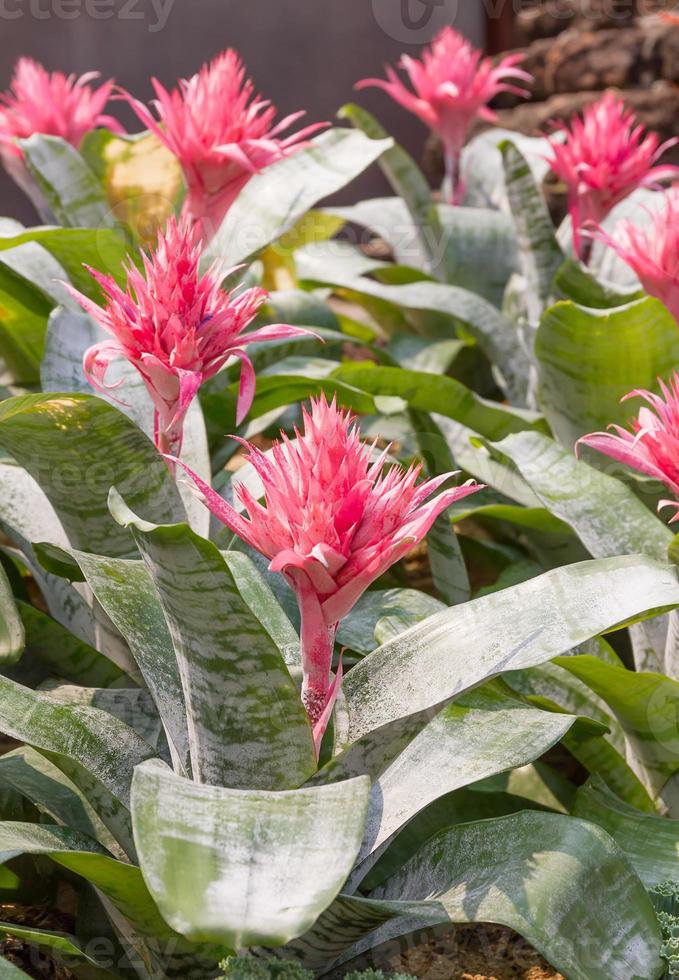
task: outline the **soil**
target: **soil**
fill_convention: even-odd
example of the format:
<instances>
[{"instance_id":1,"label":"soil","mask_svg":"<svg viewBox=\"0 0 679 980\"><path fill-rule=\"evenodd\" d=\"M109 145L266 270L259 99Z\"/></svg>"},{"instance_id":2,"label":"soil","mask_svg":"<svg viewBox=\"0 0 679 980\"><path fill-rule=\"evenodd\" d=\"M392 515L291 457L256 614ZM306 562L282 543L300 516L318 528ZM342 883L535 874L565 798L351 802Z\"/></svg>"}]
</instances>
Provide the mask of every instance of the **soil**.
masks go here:
<instances>
[{"instance_id":1,"label":"soil","mask_svg":"<svg viewBox=\"0 0 679 980\"><path fill-rule=\"evenodd\" d=\"M18 967L35 980L75 980L74 974L56 962L47 952L43 953L19 938L5 937L0 940L0 956ZM0 920L32 928L72 933L74 924L72 916L44 906L0 905Z\"/></svg>"},{"instance_id":2,"label":"soil","mask_svg":"<svg viewBox=\"0 0 679 980\"><path fill-rule=\"evenodd\" d=\"M411 974L419 980L564 980L524 939L509 929L489 924L480 924L449 929L430 940L389 959L382 968L386 975L400 971Z\"/></svg>"}]
</instances>

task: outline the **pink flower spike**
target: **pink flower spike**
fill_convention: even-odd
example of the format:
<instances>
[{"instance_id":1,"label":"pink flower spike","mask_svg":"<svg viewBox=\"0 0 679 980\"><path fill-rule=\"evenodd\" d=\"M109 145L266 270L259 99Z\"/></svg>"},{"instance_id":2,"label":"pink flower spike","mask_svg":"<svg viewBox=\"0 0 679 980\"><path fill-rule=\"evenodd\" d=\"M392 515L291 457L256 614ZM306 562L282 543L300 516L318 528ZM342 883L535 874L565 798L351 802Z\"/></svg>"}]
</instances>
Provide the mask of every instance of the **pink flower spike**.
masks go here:
<instances>
[{"instance_id":1,"label":"pink flower spike","mask_svg":"<svg viewBox=\"0 0 679 980\"><path fill-rule=\"evenodd\" d=\"M355 87L359 90L369 87L381 88L403 107L416 115L442 139L446 170L446 193L450 203L459 203L463 193L462 176L460 172L460 155L472 124L477 117L493 122L497 118L489 105L490 101L502 91L524 96L530 93L514 82L531 84L532 75L517 67L524 58L520 54L508 55L496 63L485 57L452 27L444 27L423 52L421 61L403 54L399 66L408 76L413 89L408 88L391 67L386 67L387 80L372 78L359 81Z\"/></svg>"},{"instance_id":2,"label":"pink flower spike","mask_svg":"<svg viewBox=\"0 0 679 980\"><path fill-rule=\"evenodd\" d=\"M679 374L675 373L669 384L659 381L661 395L643 390L631 392L623 401L635 397L642 397L651 407L641 407L637 418L633 420L631 432L617 425L610 427L610 432L598 432L582 437L576 446L576 453L580 444L588 446L664 484L679 499ZM678 509L671 522L679 520L679 501L662 501L659 507L672 506Z\"/></svg>"},{"instance_id":3,"label":"pink flower spike","mask_svg":"<svg viewBox=\"0 0 679 980\"><path fill-rule=\"evenodd\" d=\"M243 516L183 464L210 510L222 522L270 561L270 568L283 574L296 594L302 621L301 641L303 676L302 698L319 745L342 680L339 672L333 681L331 671L335 635L340 620L347 615L366 589L426 535L435 520L450 504L483 488L471 482L431 498L445 480L444 476L419 484L420 466L405 471L396 465L389 468L384 457L374 462L372 446L362 443L355 420L321 395L303 412L304 429L293 442L284 435L267 456L242 439L249 452L248 458L263 483L264 505L258 503L241 483L235 491L248 516Z\"/></svg>"},{"instance_id":4,"label":"pink flower spike","mask_svg":"<svg viewBox=\"0 0 679 980\"><path fill-rule=\"evenodd\" d=\"M306 329L281 324L264 327L249 334L244 332L269 296L259 288L227 292L220 287L225 273L218 263L202 276L199 271L202 248L197 230L171 219L164 235L160 234L155 252L143 257L143 273L131 263L127 267L127 290L121 289L112 277L89 270L102 289L107 302L102 308L73 288L66 286L86 311L114 338L95 345L85 353L83 365L86 376L96 390L109 391L104 378L111 359L122 355L139 371L153 401L155 442L160 451L177 455L181 452L184 417L203 382L216 374L232 356L241 360L242 369L237 411L239 423L249 412L255 392L255 374L244 348L251 343L300 336L316 336Z\"/></svg>"},{"instance_id":5,"label":"pink flower spike","mask_svg":"<svg viewBox=\"0 0 679 980\"><path fill-rule=\"evenodd\" d=\"M79 77L58 72L51 73L34 60L23 56L17 61L9 90L0 96L0 159L8 172L22 189L40 206L43 202L35 184L24 163L24 155L16 141L38 134L60 137L78 149L85 135L101 125L117 133L125 132L116 118L104 113L111 96L114 82L108 80L95 90L90 83L98 77L98 73L92 72Z\"/></svg>"},{"instance_id":6,"label":"pink flower spike","mask_svg":"<svg viewBox=\"0 0 679 980\"><path fill-rule=\"evenodd\" d=\"M599 100L585 109L582 118L575 116L569 127L563 124L557 127L565 136L563 143L553 142L548 162L556 176L566 184L573 229L574 252L584 261L588 261L592 240L583 239L583 229L600 225L613 208L638 188L656 188L662 180L675 180L679 175L679 168L671 165L656 165L667 149L676 144L676 138L661 145L656 133L648 133L637 123L633 112L612 92L608 92Z\"/></svg>"},{"instance_id":7,"label":"pink flower spike","mask_svg":"<svg viewBox=\"0 0 679 980\"><path fill-rule=\"evenodd\" d=\"M183 169L187 187L184 215L193 224L199 225L203 240L209 240L219 228L232 203L254 174L308 145L308 138L328 124L312 124L285 138L280 138L281 131L296 122L305 113L296 113L275 124L276 110L271 103L257 95L238 54L230 48L170 92L155 78L153 84L157 98L152 104L158 118L143 104L126 93L122 93L145 126L152 131L177 158Z\"/></svg>"},{"instance_id":8,"label":"pink flower spike","mask_svg":"<svg viewBox=\"0 0 679 980\"><path fill-rule=\"evenodd\" d=\"M645 228L638 227L627 219L620 221L611 236L599 228L595 236L617 252L636 274L646 292L661 301L679 324L679 188L671 188L664 196L664 208L652 214L649 226Z\"/></svg>"}]
</instances>

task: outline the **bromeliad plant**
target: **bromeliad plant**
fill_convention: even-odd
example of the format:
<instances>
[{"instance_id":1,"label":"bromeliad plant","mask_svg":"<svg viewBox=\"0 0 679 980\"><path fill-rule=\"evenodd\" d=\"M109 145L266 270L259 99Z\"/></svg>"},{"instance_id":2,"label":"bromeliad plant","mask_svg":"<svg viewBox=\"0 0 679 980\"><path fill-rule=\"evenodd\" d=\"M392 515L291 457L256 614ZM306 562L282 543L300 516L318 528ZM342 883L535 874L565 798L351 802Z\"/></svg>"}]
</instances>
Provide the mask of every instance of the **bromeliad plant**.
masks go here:
<instances>
[{"instance_id":1,"label":"bromeliad plant","mask_svg":"<svg viewBox=\"0 0 679 980\"><path fill-rule=\"evenodd\" d=\"M227 970L340 976L384 965L392 951L437 925L480 921L502 923L522 933L570 980L660 980L664 936L649 894L661 880L679 880L676 613L679 591L672 532L653 514L657 487L627 483L574 457L574 441L621 418L618 397L653 386L679 364L679 330L661 300L645 297L608 244L616 224L595 231L588 268L569 252L570 228L554 229L537 184L555 147L490 131L462 148L470 121L504 85L521 76L514 60L494 68L448 31L421 62L406 61L423 118L448 141L449 178L467 177L463 207L437 201L414 162L356 105L343 110L354 128L284 137L231 51L171 93L158 86L157 117L135 102L149 133L131 138L99 127L73 141L28 112L34 92L18 94L35 125L15 146L59 225L0 228L0 347L9 386L1 405L0 730L20 744L0 757L0 828L7 897L34 902L68 890L81 909L74 933L7 920L1 930L66 961L76 977L217 978ZM641 413L636 434L597 437L674 488L672 390ZM609 111L618 158L603 194L650 183L655 153L624 112ZM345 207L310 210L378 160L398 196ZM347 222L381 232L396 261L379 260L336 234ZM161 233L144 255L140 221L139 192ZM49 857L52 874L40 884L26 858ZM665 300L669 266L658 259ZM663 195L645 191L650 212ZM643 206L627 218L649 221ZM460 486L443 487L461 469Z\"/></svg>"}]
</instances>

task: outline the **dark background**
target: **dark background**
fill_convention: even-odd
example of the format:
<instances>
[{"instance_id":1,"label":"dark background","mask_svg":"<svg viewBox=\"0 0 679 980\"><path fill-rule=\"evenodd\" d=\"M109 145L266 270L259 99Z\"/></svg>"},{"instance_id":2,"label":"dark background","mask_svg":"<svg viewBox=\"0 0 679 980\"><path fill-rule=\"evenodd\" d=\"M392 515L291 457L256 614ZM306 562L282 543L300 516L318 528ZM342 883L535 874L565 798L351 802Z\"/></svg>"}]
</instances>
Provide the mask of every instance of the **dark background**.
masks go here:
<instances>
[{"instance_id":1,"label":"dark background","mask_svg":"<svg viewBox=\"0 0 679 980\"><path fill-rule=\"evenodd\" d=\"M230 45L239 50L259 90L276 104L281 114L307 108L308 121L332 120L339 106L355 97L377 116L389 131L419 159L426 131L420 122L377 90L353 94L353 82L365 77L382 75L385 62L395 63L403 51L413 54L444 24L452 22L480 45L484 38L483 0L173 0L65 0L0 0L0 89L8 87L14 62L22 53L34 57L48 68L80 73L97 69L146 101L152 96L148 78L154 75L170 87L178 77L192 75L200 65ZM0 213L35 223L33 211L8 177L0 170ZM345 191L344 200L379 195L387 190L376 167ZM113 110L133 132L140 125L123 105ZM164 27L157 8L170 2L170 12Z\"/></svg>"}]
</instances>

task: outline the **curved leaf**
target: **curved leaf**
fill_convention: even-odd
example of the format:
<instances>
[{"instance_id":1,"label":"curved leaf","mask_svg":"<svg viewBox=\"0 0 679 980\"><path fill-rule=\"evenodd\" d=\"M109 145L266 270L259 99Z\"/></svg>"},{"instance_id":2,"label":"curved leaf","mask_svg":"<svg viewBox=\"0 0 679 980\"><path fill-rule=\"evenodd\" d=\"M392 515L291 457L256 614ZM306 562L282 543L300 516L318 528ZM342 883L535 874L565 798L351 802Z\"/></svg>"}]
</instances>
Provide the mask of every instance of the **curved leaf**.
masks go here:
<instances>
[{"instance_id":1,"label":"curved leaf","mask_svg":"<svg viewBox=\"0 0 679 980\"><path fill-rule=\"evenodd\" d=\"M0 565L0 664L9 664L17 662L25 648L25 633L24 626L15 602L10 584L4 569Z\"/></svg>"},{"instance_id":2,"label":"curved leaf","mask_svg":"<svg viewBox=\"0 0 679 980\"><path fill-rule=\"evenodd\" d=\"M669 879L676 881L679 877L679 821L644 813L621 801L599 778L593 778L578 790L574 810L574 815L603 827L616 841L634 867L648 889Z\"/></svg>"},{"instance_id":3,"label":"curved leaf","mask_svg":"<svg viewBox=\"0 0 679 980\"><path fill-rule=\"evenodd\" d=\"M39 367L44 348L48 317L55 304L55 300L27 278L4 262L0 261L0 354L15 383L24 385L37 383L39 376Z\"/></svg>"},{"instance_id":4,"label":"curved leaf","mask_svg":"<svg viewBox=\"0 0 679 980\"><path fill-rule=\"evenodd\" d=\"M443 314L475 339L481 349L495 365L508 390L519 399L525 394L529 365L515 326L489 302L475 293L457 286L425 281L399 285L388 285L362 275L344 276L334 266L331 251L325 246L296 253L299 278L335 286L407 309Z\"/></svg>"},{"instance_id":5,"label":"curved leaf","mask_svg":"<svg viewBox=\"0 0 679 980\"><path fill-rule=\"evenodd\" d=\"M43 489L64 527L72 546L101 554L123 557L133 551L131 535L114 522L107 510L108 491L114 483L127 495L131 505L144 513L147 518L165 522L183 518L183 510L177 491L164 462L141 431L119 411L98 398L79 394L22 395L0 403L0 442L29 472Z\"/></svg>"},{"instance_id":6,"label":"curved leaf","mask_svg":"<svg viewBox=\"0 0 679 980\"><path fill-rule=\"evenodd\" d=\"M153 749L128 726L104 712L87 706L59 704L45 694L36 692L0 675L0 731L41 751L63 771L87 797L102 820L129 854L129 794L134 767L147 759L155 757Z\"/></svg>"},{"instance_id":7,"label":"curved leaf","mask_svg":"<svg viewBox=\"0 0 679 980\"><path fill-rule=\"evenodd\" d=\"M306 931L337 895L356 857L363 831L369 781L364 777L329 786L275 793L197 785L177 777L156 763L138 767L134 777L132 806L135 837L144 877L167 923L193 941L223 942L237 948L253 945L281 945Z\"/></svg>"},{"instance_id":8,"label":"curved leaf","mask_svg":"<svg viewBox=\"0 0 679 980\"><path fill-rule=\"evenodd\" d=\"M490 686L463 698L443 709L403 750L379 777L371 790L365 836L359 857L358 875L364 874L396 833L410 820L428 805L448 793L501 772L525 765L542 755L567 733L576 719L571 715L539 711L499 689Z\"/></svg>"},{"instance_id":9,"label":"curved leaf","mask_svg":"<svg viewBox=\"0 0 679 980\"><path fill-rule=\"evenodd\" d=\"M347 730L340 733L340 741L350 742L402 716L406 705L409 715L431 708L505 671L537 666L595 636L629 622L679 605L679 583L674 569L643 558L622 557L580 563L569 567L556 569L522 584L439 613L381 647L349 672L343 684L349 715Z\"/></svg>"},{"instance_id":10,"label":"curved leaf","mask_svg":"<svg viewBox=\"0 0 679 980\"><path fill-rule=\"evenodd\" d=\"M224 259L230 266L239 264L293 228L300 218L319 201L339 190L361 173L393 145L392 139L370 140L362 133L345 129L333 128L314 138L310 145L253 177L230 209L226 218L204 254L206 264L215 258Z\"/></svg>"},{"instance_id":11,"label":"curved leaf","mask_svg":"<svg viewBox=\"0 0 679 980\"><path fill-rule=\"evenodd\" d=\"M91 228L115 228L116 222L98 180L74 147L61 138L37 133L20 142L27 166L35 179L50 209L57 218L60 224L68 227Z\"/></svg>"},{"instance_id":12,"label":"curved leaf","mask_svg":"<svg viewBox=\"0 0 679 980\"><path fill-rule=\"evenodd\" d=\"M371 897L412 903L423 899L436 904L450 922L497 922L518 931L570 980L654 980L662 974L659 926L643 885L611 838L597 827L580 820L555 814L529 812L459 826L435 836L395 875Z\"/></svg>"},{"instance_id":13,"label":"curved leaf","mask_svg":"<svg viewBox=\"0 0 679 980\"><path fill-rule=\"evenodd\" d=\"M366 363L346 363L334 371L330 380L337 380L374 396L396 396L405 399L411 408L436 413L450 417L489 439L501 439L512 433L532 429L543 428L543 424L539 417L508 408L482 398L459 382L451 378L418 371L407 371L401 368L379 367Z\"/></svg>"},{"instance_id":14,"label":"curved leaf","mask_svg":"<svg viewBox=\"0 0 679 980\"><path fill-rule=\"evenodd\" d=\"M663 675L647 672L630 671L621 666L612 665L590 656L559 657L557 663L585 683L609 706L627 735L640 776L653 796L660 796L664 785L679 769L679 734L677 728L677 718L679 714L679 683Z\"/></svg>"},{"instance_id":15,"label":"curved leaf","mask_svg":"<svg viewBox=\"0 0 679 980\"><path fill-rule=\"evenodd\" d=\"M657 378L667 378L679 362L679 333L675 320L658 300L647 297L620 308L611 310L594 310L568 303L558 303L546 311L538 329L535 348L538 363L540 404L554 432L563 444L570 447L584 434L605 429L611 423L626 424L630 415L630 406L619 401L634 389L657 389Z\"/></svg>"},{"instance_id":16,"label":"curved leaf","mask_svg":"<svg viewBox=\"0 0 679 980\"><path fill-rule=\"evenodd\" d=\"M315 756L310 726L298 692L278 648L239 590L225 558L212 543L197 536L186 525L156 526L139 520L113 492L110 505L118 520L131 529L158 592L176 652L187 710L192 771L196 781L242 788L285 789L300 785L315 771Z\"/></svg>"}]
</instances>

